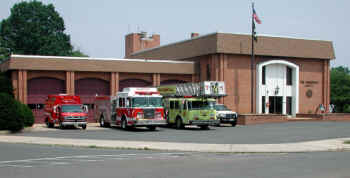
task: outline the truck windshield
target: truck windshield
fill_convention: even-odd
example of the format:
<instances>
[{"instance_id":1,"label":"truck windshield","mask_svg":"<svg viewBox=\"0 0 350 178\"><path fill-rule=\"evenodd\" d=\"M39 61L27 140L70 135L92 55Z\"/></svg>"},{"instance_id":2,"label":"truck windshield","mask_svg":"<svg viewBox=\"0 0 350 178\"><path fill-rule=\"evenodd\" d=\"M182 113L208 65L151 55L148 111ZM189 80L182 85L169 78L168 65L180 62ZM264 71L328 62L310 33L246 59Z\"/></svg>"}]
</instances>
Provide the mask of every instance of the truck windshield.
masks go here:
<instances>
[{"instance_id":1,"label":"truck windshield","mask_svg":"<svg viewBox=\"0 0 350 178\"><path fill-rule=\"evenodd\" d=\"M224 105L215 105L215 110L220 111L225 111L230 110Z\"/></svg>"},{"instance_id":2,"label":"truck windshield","mask_svg":"<svg viewBox=\"0 0 350 178\"><path fill-rule=\"evenodd\" d=\"M193 110L199 109L197 110L208 109L212 109L214 108L214 104L213 102L203 101L191 101L193 102L189 102L189 109L195 109Z\"/></svg>"},{"instance_id":3,"label":"truck windshield","mask_svg":"<svg viewBox=\"0 0 350 178\"><path fill-rule=\"evenodd\" d=\"M63 105L62 108L62 112L75 112L82 113L83 111L83 110L81 106L82 105Z\"/></svg>"},{"instance_id":4,"label":"truck windshield","mask_svg":"<svg viewBox=\"0 0 350 178\"><path fill-rule=\"evenodd\" d=\"M160 107L162 106L162 102L161 97L134 97L136 98L132 98L132 106L135 107Z\"/></svg>"}]
</instances>

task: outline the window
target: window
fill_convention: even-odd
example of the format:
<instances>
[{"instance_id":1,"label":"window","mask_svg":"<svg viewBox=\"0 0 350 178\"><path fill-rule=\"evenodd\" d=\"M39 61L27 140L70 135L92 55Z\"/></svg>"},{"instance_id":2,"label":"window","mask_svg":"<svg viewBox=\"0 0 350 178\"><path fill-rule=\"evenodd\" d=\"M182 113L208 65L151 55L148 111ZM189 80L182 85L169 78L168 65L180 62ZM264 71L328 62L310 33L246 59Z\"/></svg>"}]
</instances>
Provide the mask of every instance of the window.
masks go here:
<instances>
[{"instance_id":1,"label":"window","mask_svg":"<svg viewBox=\"0 0 350 178\"><path fill-rule=\"evenodd\" d=\"M126 107L130 107L131 105L131 100L132 99L128 98L126 100Z\"/></svg>"},{"instance_id":2,"label":"window","mask_svg":"<svg viewBox=\"0 0 350 178\"><path fill-rule=\"evenodd\" d=\"M292 115L292 97L288 96L286 98L287 102L286 100L286 112L288 115Z\"/></svg>"},{"instance_id":3,"label":"window","mask_svg":"<svg viewBox=\"0 0 350 178\"><path fill-rule=\"evenodd\" d=\"M84 112L81 105L62 105L62 109L61 107L63 113L71 112L82 113Z\"/></svg>"},{"instance_id":4,"label":"window","mask_svg":"<svg viewBox=\"0 0 350 178\"><path fill-rule=\"evenodd\" d=\"M207 80L210 80L211 76L210 69L210 67L208 63L206 69L207 67L207 74L206 72L207 76Z\"/></svg>"},{"instance_id":5,"label":"window","mask_svg":"<svg viewBox=\"0 0 350 178\"><path fill-rule=\"evenodd\" d=\"M265 108L267 104L265 100L265 96L262 96L262 113L265 114Z\"/></svg>"},{"instance_id":6,"label":"window","mask_svg":"<svg viewBox=\"0 0 350 178\"><path fill-rule=\"evenodd\" d=\"M43 109L44 108L44 104L28 104L28 107L31 109Z\"/></svg>"},{"instance_id":7,"label":"window","mask_svg":"<svg viewBox=\"0 0 350 178\"><path fill-rule=\"evenodd\" d=\"M191 104L191 109L196 110L200 110L204 109L202 110L214 109L215 102L208 101L204 100L206 101L192 101Z\"/></svg>"},{"instance_id":8,"label":"window","mask_svg":"<svg viewBox=\"0 0 350 178\"><path fill-rule=\"evenodd\" d=\"M180 108L179 105L179 101L175 101L175 109L179 109Z\"/></svg>"},{"instance_id":9,"label":"window","mask_svg":"<svg viewBox=\"0 0 350 178\"><path fill-rule=\"evenodd\" d=\"M174 109L175 107L175 102L174 101L170 101L170 109Z\"/></svg>"},{"instance_id":10,"label":"window","mask_svg":"<svg viewBox=\"0 0 350 178\"><path fill-rule=\"evenodd\" d=\"M132 98L132 106L135 107L162 107L162 98L160 97L134 97L136 98Z\"/></svg>"},{"instance_id":11,"label":"window","mask_svg":"<svg viewBox=\"0 0 350 178\"><path fill-rule=\"evenodd\" d=\"M286 75L287 79L286 77L287 85L292 85L292 68L291 68L287 66L286 70L287 68L287 73Z\"/></svg>"},{"instance_id":12,"label":"window","mask_svg":"<svg viewBox=\"0 0 350 178\"><path fill-rule=\"evenodd\" d=\"M266 68L264 65L262 68L262 85L265 85L266 83Z\"/></svg>"},{"instance_id":13,"label":"window","mask_svg":"<svg viewBox=\"0 0 350 178\"><path fill-rule=\"evenodd\" d=\"M119 98L119 107L125 107L125 98Z\"/></svg>"},{"instance_id":14,"label":"window","mask_svg":"<svg viewBox=\"0 0 350 178\"><path fill-rule=\"evenodd\" d=\"M185 101L185 103L183 105L183 110L187 110L187 101Z\"/></svg>"}]
</instances>

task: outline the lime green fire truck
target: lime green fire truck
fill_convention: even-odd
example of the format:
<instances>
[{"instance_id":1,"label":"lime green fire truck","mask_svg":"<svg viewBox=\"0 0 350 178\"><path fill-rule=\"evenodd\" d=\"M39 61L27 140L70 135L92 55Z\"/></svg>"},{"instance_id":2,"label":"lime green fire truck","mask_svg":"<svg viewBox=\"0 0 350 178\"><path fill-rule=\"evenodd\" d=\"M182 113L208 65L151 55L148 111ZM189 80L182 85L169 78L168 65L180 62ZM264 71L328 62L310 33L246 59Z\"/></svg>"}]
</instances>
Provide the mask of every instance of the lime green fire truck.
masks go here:
<instances>
[{"instance_id":1,"label":"lime green fire truck","mask_svg":"<svg viewBox=\"0 0 350 178\"><path fill-rule=\"evenodd\" d=\"M202 129L208 129L210 125L217 125L220 121L216 117L216 112L214 108L216 102L216 98L226 96L225 91L225 87L224 82L216 81L205 81L198 83L188 83L172 85L162 86L158 87L158 91L163 97L163 105L165 110L165 114L167 121L168 125L175 125L177 129L184 128L185 125L194 125L198 126Z\"/></svg>"}]
</instances>

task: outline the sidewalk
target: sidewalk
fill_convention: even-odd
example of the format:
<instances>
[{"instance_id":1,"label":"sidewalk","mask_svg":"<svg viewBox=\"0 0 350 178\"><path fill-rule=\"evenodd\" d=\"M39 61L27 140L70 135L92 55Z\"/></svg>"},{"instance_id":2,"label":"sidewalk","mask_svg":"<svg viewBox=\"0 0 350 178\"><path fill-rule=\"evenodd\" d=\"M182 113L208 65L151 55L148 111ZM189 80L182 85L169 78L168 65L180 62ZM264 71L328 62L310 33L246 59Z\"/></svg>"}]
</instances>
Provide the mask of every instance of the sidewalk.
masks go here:
<instances>
[{"instance_id":1,"label":"sidewalk","mask_svg":"<svg viewBox=\"0 0 350 178\"><path fill-rule=\"evenodd\" d=\"M344 144L344 140L350 140L350 138L342 138L325 140L294 143L278 144L210 144L188 143L153 142L137 141L104 140L71 139L36 137L19 136L5 135L0 135L0 142L13 143L39 144L46 145L76 146L77 147L105 148L118 149L135 149L154 150L177 151L211 152L240 153L270 153L309 152L332 151L350 151L350 144Z\"/></svg>"},{"instance_id":2,"label":"sidewalk","mask_svg":"<svg viewBox=\"0 0 350 178\"><path fill-rule=\"evenodd\" d=\"M25 128L20 132L33 132L50 131L56 131L55 129L49 128L45 125L47 124L35 124L31 127ZM88 123L87 129L92 130L100 130L105 129L100 127L99 128L99 123ZM10 131L0 131L0 135L9 134L10 134ZM57 124L56 127L57 128L58 128Z\"/></svg>"}]
</instances>

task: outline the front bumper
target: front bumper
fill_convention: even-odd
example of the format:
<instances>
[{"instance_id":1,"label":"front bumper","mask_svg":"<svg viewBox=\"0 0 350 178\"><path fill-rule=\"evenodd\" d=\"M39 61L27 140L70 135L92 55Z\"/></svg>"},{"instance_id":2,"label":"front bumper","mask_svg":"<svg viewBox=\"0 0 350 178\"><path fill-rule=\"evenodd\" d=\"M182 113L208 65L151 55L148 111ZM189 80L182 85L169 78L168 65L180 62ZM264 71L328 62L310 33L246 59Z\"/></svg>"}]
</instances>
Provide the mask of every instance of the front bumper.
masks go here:
<instances>
[{"instance_id":1,"label":"front bumper","mask_svg":"<svg viewBox=\"0 0 350 178\"><path fill-rule=\"evenodd\" d=\"M190 120L189 123L189 125L216 125L220 123L220 120Z\"/></svg>"},{"instance_id":2,"label":"front bumper","mask_svg":"<svg viewBox=\"0 0 350 178\"><path fill-rule=\"evenodd\" d=\"M63 126L78 126L76 127L80 126L87 125L87 122L61 122L60 124Z\"/></svg>"},{"instance_id":3,"label":"front bumper","mask_svg":"<svg viewBox=\"0 0 350 178\"><path fill-rule=\"evenodd\" d=\"M222 117L217 117L220 121L220 123L230 123L238 121L237 120L237 118L236 117L232 118Z\"/></svg>"},{"instance_id":4,"label":"front bumper","mask_svg":"<svg viewBox=\"0 0 350 178\"><path fill-rule=\"evenodd\" d=\"M129 126L129 124L136 127L137 126L163 126L167 125L166 120L155 120L151 119L147 120L145 118L145 120L129 121L128 124Z\"/></svg>"}]
</instances>

